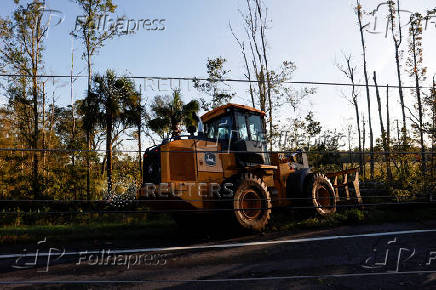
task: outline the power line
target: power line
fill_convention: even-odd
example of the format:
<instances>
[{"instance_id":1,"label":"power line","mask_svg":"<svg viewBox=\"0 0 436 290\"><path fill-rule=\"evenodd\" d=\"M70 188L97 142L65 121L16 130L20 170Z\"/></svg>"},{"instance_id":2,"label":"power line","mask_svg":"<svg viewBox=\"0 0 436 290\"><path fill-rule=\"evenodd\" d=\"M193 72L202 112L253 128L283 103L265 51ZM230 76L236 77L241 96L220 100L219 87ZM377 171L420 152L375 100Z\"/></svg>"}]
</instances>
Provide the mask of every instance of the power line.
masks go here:
<instances>
[{"instance_id":1,"label":"power line","mask_svg":"<svg viewBox=\"0 0 436 290\"><path fill-rule=\"evenodd\" d=\"M302 153L308 154L350 154L357 155L355 154L372 155L370 154L379 155L388 155L386 154L394 155L398 154L405 155L418 155L422 154L429 155L435 155L436 152L427 151L423 152L419 151L391 151L389 152L383 151L365 152L359 151L311 151ZM109 152L105 149L64 149L56 148L52 149L32 148L0 148L0 152L27 152L25 151L34 152L61 152L65 153L78 152ZM269 153L285 153L283 154L301 153L300 151L245 151L211 150L207 151L183 150L162 150L158 152L185 153L203 153L232 154ZM139 153L139 150L112 150L112 153ZM147 151L141 150L141 153L148 153Z\"/></svg>"},{"instance_id":2,"label":"power line","mask_svg":"<svg viewBox=\"0 0 436 290\"><path fill-rule=\"evenodd\" d=\"M71 203L75 202L90 203L110 203L110 200L29 200L9 200L0 200L0 203L4 202L9 203L18 203L22 202L27 203ZM234 199L155 199L145 200L139 199L141 200L133 200L128 202L135 203L162 202L225 202L234 201ZM290 197L286 198L260 199L243 199L246 201L260 201L291 200L312 200L314 197ZM366 196L361 198L387 198L398 199L398 197L393 195L382 195L378 196L376 195L374 196ZM332 199L329 197L318 197L317 200L328 199ZM358 200L359 198L354 197L350 197L349 200Z\"/></svg>"},{"instance_id":3,"label":"power line","mask_svg":"<svg viewBox=\"0 0 436 290\"><path fill-rule=\"evenodd\" d=\"M158 76L126 76L127 78L136 79L175 80L181 80L192 81L196 80L201 81L228 82L255 83L259 82L255 80L239 79L228 78L216 80L216 79L192 77L180 77ZM291 84L316 85L336 86L363 87L367 84L358 84L346 83L334 82L312 81L285 81L280 83ZM69 75L38 75L34 76L22 74L0 74L0 77L19 77L34 78L32 77L41 78L72 78L70 77L79 78L88 78L88 75L77 75L73 76ZM399 88L399 85L392 85L387 84L383 85L378 85L378 87ZM402 86L403 89L416 89L416 86ZM420 86L419 89L431 89L434 87L428 86ZM369 87L376 87L376 85L368 84Z\"/></svg>"}]
</instances>

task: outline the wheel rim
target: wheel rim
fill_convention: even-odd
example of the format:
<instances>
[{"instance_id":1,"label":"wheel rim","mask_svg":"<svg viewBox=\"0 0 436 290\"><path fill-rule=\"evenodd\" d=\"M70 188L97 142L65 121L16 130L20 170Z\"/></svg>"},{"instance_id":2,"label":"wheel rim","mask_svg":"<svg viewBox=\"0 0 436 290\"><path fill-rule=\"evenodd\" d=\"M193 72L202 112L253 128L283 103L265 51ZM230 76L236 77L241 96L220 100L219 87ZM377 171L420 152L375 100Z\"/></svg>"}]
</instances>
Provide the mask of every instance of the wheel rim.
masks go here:
<instances>
[{"instance_id":1,"label":"wheel rim","mask_svg":"<svg viewBox=\"0 0 436 290\"><path fill-rule=\"evenodd\" d=\"M322 185L318 187L316 191L316 198L317 206L321 207L322 208L330 208L331 206L331 198L329 190L324 187Z\"/></svg>"},{"instance_id":2,"label":"wheel rim","mask_svg":"<svg viewBox=\"0 0 436 290\"><path fill-rule=\"evenodd\" d=\"M262 210L261 196L254 190L250 189L242 193L240 200L240 204L241 212L244 217L248 219L255 219L261 214Z\"/></svg>"}]
</instances>

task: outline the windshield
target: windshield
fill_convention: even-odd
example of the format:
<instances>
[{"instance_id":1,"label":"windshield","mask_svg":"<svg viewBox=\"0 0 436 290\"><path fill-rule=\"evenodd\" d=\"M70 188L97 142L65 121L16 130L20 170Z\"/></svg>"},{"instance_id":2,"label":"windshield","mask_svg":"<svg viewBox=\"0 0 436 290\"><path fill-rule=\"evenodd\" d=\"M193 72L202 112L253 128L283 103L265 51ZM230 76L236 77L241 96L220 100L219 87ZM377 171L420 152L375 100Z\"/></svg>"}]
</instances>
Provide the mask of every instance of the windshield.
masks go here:
<instances>
[{"instance_id":1,"label":"windshield","mask_svg":"<svg viewBox=\"0 0 436 290\"><path fill-rule=\"evenodd\" d=\"M243 140L249 140L249 138L247 126L246 122L245 115L238 113L237 112L236 120L237 118L239 140L240 139Z\"/></svg>"},{"instance_id":2,"label":"windshield","mask_svg":"<svg viewBox=\"0 0 436 290\"><path fill-rule=\"evenodd\" d=\"M251 138L252 141L256 141L260 142L263 141L263 130L262 121L260 116L252 115L251 114L248 118L249 129Z\"/></svg>"},{"instance_id":3,"label":"windshield","mask_svg":"<svg viewBox=\"0 0 436 290\"><path fill-rule=\"evenodd\" d=\"M264 141L264 132L262 120L262 117L258 115L247 115L239 112L236 114L236 118L238 127L238 131L239 139L244 140L248 140L260 142Z\"/></svg>"}]
</instances>

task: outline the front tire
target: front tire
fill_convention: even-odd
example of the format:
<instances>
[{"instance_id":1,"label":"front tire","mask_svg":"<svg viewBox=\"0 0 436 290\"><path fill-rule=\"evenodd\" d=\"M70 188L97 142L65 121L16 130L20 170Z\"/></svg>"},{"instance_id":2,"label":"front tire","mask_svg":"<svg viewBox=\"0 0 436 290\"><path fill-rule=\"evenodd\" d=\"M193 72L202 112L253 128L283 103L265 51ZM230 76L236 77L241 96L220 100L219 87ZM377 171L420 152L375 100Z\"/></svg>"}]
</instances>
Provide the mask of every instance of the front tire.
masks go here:
<instances>
[{"instance_id":1,"label":"front tire","mask_svg":"<svg viewBox=\"0 0 436 290\"><path fill-rule=\"evenodd\" d=\"M336 212L336 203L335 192L333 187L329 179L325 175L317 173L318 174L313 174L308 177L309 179L306 185L306 196L310 198L315 209L318 214L325 216L332 214Z\"/></svg>"},{"instance_id":2,"label":"front tire","mask_svg":"<svg viewBox=\"0 0 436 290\"><path fill-rule=\"evenodd\" d=\"M234 213L237 223L246 229L254 231L263 231L270 220L271 210L271 197L266 185L261 179L250 173L242 175L237 187L234 198Z\"/></svg>"}]
</instances>

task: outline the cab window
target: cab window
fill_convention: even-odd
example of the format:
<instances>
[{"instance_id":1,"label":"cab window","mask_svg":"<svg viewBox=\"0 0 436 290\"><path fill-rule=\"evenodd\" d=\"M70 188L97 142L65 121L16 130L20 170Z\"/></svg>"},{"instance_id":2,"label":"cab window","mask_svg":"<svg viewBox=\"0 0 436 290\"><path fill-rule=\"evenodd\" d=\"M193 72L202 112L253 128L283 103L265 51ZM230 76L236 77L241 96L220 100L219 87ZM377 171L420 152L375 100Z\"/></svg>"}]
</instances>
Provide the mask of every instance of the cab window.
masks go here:
<instances>
[{"instance_id":1,"label":"cab window","mask_svg":"<svg viewBox=\"0 0 436 290\"><path fill-rule=\"evenodd\" d=\"M242 140L249 140L253 141L260 142L264 141L264 130L263 126L262 117L258 115L245 114L237 112L236 116L239 138Z\"/></svg>"},{"instance_id":2,"label":"cab window","mask_svg":"<svg viewBox=\"0 0 436 290\"><path fill-rule=\"evenodd\" d=\"M206 125L207 129L207 136L210 140L211 139L228 140L230 137L233 122L231 116L224 116L219 118L212 121Z\"/></svg>"},{"instance_id":3,"label":"cab window","mask_svg":"<svg viewBox=\"0 0 436 290\"><path fill-rule=\"evenodd\" d=\"M256 115L249 115L247 119L248 119L249 129L252 142L253 141L261 142L264 138L264 132L262 124L262 120L260 116Z\"/></svg>"},{"instance_id":4,"label":"cab window","mask_svg":"<svg viewBox=\"0 0 436 290\"><path fill-rule=\"evenodd\" d=\"M236 116L238 127L238 131L239 139L244 140L249 140L248 131L246 122L245 117L245 115L240 113L237 113Z\"/></svg>"}]
</instances>

